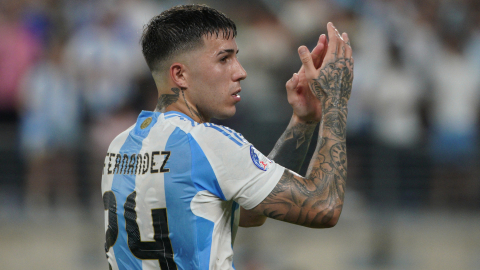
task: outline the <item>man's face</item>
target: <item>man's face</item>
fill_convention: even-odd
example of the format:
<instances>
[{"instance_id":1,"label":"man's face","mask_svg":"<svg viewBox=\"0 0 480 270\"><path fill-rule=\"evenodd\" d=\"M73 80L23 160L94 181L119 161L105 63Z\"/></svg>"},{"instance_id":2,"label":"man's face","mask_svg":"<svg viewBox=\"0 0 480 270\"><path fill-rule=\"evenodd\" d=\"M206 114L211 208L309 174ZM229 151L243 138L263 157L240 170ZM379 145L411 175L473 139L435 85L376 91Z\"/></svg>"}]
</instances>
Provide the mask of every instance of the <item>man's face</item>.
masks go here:
<instances>
[{"instance_id":1,"label":"man's face","mask_svg":"<svg viewBox=\"0 0 480 270\"><path fill-rule=\"evenodd\" d=\"M237 59L238 48L234 38L226 39L222 39L223 33L220 33L218 39L215 34L204 38L204 46L189 54L187 79L188 81L188 89L184 92L191 102L207 121L212 118L222 119L232 117L236 111L235 104L240 101L240 97L239 93L241 89L240 81L246 78L247 74Z\"/></svg>"}]
</instances>

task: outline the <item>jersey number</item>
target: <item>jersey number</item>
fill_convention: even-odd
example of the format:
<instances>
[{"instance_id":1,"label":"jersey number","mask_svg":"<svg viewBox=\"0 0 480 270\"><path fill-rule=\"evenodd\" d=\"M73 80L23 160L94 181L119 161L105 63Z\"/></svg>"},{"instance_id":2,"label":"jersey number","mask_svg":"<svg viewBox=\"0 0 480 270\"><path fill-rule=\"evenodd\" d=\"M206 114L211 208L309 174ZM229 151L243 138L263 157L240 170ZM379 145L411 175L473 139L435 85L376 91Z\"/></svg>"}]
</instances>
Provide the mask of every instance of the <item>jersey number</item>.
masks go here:
<instances>
[{"instance_id":1,"label":"jersey number","mask_svg":"<svg viewBox=\"0 0 480 270\"><path fill-rule=\"evenodd\" d=\"M126 223L126 230L128 237L128 246L133 255L137 258L144 260L158 259L161 270L171 270L178 269L173 259L173 252L171 242L169 236L167 213L166 208L158 209L152 209L151 212L153 222L154 236L154 241L141 241L139 227L136 221L137 215L135 210L136 204L136 190L128 196L124 205L125 210L124 215ZM104 210L108 210L108 228L106 233L105 252L107 252L116 242L118 235L117 204L115 196L112 191L108 191L103 194Z\"/></svg>"}]
</instances>

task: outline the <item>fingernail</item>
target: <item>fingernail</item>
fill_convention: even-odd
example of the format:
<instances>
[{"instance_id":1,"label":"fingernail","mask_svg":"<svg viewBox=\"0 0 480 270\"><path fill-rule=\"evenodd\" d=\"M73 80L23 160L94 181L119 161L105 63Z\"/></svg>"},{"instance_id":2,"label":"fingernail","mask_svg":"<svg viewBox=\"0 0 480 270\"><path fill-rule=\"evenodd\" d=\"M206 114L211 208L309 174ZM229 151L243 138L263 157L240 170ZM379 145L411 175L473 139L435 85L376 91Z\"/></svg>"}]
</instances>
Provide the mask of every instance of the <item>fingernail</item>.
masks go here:
<instances>
[{"instance_id":1,"label":"fingernail","mask_svg":"<svg viewBox=\"0 0 480 270\"><path fill-rule=\"evenodd\" d=\"M299 50L299 53L302 55L306 53L306 48L305 47L301 47Z\"/></svg>"}]
</instances>

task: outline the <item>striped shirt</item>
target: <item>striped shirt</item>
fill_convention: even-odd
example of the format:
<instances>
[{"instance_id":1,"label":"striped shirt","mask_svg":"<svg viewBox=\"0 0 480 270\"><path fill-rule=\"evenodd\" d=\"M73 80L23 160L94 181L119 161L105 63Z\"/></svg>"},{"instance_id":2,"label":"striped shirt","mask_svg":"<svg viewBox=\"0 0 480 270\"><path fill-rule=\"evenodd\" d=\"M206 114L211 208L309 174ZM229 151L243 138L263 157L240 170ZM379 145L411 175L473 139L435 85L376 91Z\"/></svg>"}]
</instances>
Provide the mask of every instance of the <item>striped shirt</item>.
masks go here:
<instances>
[{"instance_id":1,"label":"striped shirt","mask_svg":"<svg viewBox=\"0 0 480 270\"><path fill-rule=\"evenodd\" d=\"M105 160L102 179L102 189L105 213L106 251L108 262L111 269L233 269L233 244L239 220L239 204L247 210L259 205L273 189L283 174L284 168L265 157L238 133L226 127L210 123L199 124L180 112L173 111L165 113L143 111L138 118L136 124L117 136L110 145Z\"/></svg>"}]
</instances>

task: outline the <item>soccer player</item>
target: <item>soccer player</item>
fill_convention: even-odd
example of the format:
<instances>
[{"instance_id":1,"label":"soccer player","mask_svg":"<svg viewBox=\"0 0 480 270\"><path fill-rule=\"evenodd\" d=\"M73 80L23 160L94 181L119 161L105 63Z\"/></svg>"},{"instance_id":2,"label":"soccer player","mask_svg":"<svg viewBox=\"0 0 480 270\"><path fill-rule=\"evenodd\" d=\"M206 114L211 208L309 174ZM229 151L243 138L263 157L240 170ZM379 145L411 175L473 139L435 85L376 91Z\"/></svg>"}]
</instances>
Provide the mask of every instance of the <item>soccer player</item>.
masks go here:
<instances>
[{"instance_id":1,"label":"soccer player","mask_svg":"<svg viewBox=\"0 0 480 270\"><path fill-rule=\"evenodd\" d=\"M340 35L331 22L327 25L329 40L323 34L311 54L305 46L298 48L303 67L286 84L288 99L294 111L291 122L268 157L259 152L240 134L230 128L210 123L211 118L228 118L235 114L235 104L240 101L240 81L246 78L247 74L237 59L236 30L235 24L223 14L207 6L190 5L174 7L153 18L145 28L141 41L144 55L157 86L159 99L155 111L142 111L134 125L116 137L109 147L103 172L102 188L106 219L106 253L110 269L233 269L233 243L238 226L260 226L268 217L313 228L333 227L337 222L343 205L347 167L345 138L346 132L347 102L350 96L353 77L352 51L346 33ZM314 128L321 122L318 142L305 178L286 167L298 170L303 162Z\"/></svg>"}]
</instances>

